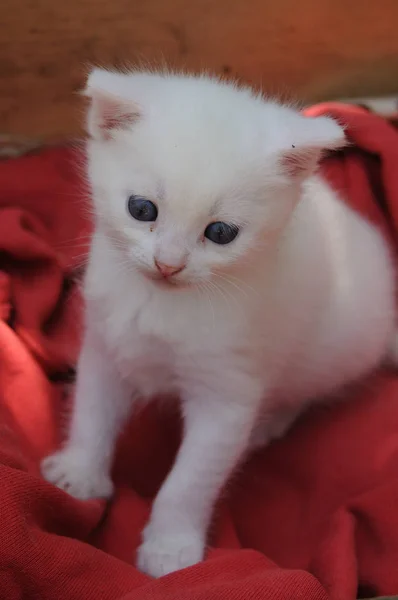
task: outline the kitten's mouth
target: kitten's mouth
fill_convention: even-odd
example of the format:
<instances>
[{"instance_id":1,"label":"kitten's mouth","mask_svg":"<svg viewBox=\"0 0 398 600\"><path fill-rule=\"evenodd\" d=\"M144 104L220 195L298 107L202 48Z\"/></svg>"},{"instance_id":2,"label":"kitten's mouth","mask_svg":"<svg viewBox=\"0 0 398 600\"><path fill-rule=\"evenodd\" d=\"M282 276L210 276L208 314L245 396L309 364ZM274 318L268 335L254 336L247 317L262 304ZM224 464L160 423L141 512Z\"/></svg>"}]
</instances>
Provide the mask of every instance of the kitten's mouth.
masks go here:
<instances>
[{"instance_id":1,"label":"kitten's mouth","mask_svg":"<svg viewBox=\"0 0 398 600\"><path fill-rule=\"evenodd\" d=\"M165 289L169 289L187 287L189 283L180 280L176 277L171 276L165 277L160 274L156 272L146 272L145 275L158 286Z\"/></svg>"},{"instance_id":2,"label":"kitten's mouth","mask_svg":"<svg viewBox=\"0 0 398 600\"><path fill-rule=\"evenodd\" d=\"M161 277L157 279L156 278L156 283L159 285L166 287L175 287L179 285L177 281L176 281L171 278L165 278Z\"/></svg>"},{"instance_id":3,"label":"kitten's mouth","mask_svg":"<svg viewBox=\"0 0 398 600\"><path fill-rule=\"evenodd\" d=\"M174 290L186 289L186 288L190 287L190 283L185 281L178 281L180 280L162 278L155 281L155 284L161 288L165 289Z\"/></svg>"}]
</instances>

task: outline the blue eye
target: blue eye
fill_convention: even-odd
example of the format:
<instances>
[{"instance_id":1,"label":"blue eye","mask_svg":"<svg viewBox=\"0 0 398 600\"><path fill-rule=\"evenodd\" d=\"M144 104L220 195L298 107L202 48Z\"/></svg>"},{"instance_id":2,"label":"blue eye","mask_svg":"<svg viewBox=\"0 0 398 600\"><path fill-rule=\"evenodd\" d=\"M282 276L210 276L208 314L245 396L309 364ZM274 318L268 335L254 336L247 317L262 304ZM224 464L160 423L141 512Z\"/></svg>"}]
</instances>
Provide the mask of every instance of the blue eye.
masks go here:
<instances>
[{"instance_id":1,"label":"blue eye","mask_svg":"<svg viewBox=\"0 0 398 600\"><path fill-rule=\"evenodd\" d=\"M237 236L239 232L239 228L235 225L229 224L222 222L215 222L209 224L205 230L204 234L206 238L217 244L223 245L228 244L234 240Z\"/></svg>"},{"instance_id":2,"label":"blue eye","mask_svg":"<svg viewBox=\"0 0 398 600\"><path fill-rule=\"evenodd\" d=\"M128 200L128 210L131 216L135 219L139 221L151 222L156 221L158 214L158 210L155 204L149 200L140 196L131 195Z\"/></svg>"}]
</instances>

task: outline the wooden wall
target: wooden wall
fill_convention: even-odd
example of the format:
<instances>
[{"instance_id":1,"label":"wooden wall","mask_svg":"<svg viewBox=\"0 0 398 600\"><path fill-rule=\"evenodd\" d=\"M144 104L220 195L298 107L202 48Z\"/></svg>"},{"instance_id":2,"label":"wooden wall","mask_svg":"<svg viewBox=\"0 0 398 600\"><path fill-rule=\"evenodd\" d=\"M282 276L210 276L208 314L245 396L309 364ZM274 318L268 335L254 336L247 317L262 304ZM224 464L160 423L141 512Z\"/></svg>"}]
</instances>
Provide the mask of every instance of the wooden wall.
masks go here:
<instances>
[{"instance_id":1,"label":"wooden wall","mask_svg":"<svg viewBox=\"0 0 398 600\"><path fill-rule=\"evenodd\" d=\"M315 100L341 96L398 92L398 0L0 0L0 134L18 134L48 138L79 134L81 117L80 102L77 92L81 87L88 64L117 65L145 60L157 62L164 60L173 65L197 69L205 66L219 73L230 74L273 91L291 92L305 100Z\"/></svg>"}]
</instances>

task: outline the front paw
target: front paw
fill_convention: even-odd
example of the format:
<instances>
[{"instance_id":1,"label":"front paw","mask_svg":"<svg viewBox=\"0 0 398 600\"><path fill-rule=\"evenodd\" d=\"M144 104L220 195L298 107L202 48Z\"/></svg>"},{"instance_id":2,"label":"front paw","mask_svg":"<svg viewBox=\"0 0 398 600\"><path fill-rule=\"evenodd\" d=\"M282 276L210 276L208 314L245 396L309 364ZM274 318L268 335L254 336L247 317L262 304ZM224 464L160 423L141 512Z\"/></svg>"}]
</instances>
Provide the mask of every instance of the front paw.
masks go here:
<instances>
[{"instance_id":1,"label":"front paw","mask_svg":"<svg viewBox=\"0 0 398 600\"><path fill-rule=\"evenodd\" d=\"M88 462L85 453L76 448L70 447L62 450L44 459L41 464L41 470L44 478L72 496L79 499L85 500L93 498L109 498L113 492L113 484L108 474Z\"/></svg>"},{"instance_id":2,"label":"front paw","mask_svg":"<svg viewBox=\"0 0 398 600\"><path fill-rule=\"evenodd\" d=\"M198 532L192 529L188 529L184 531L180 529L174 532L160 532L150 525L144 531L143 538L143 542L138 550L137 559L137 565L139 570L153 577L160 577L193 565L199 562L203 559L205 545L203 536Z\"/></svg>"}]
</instances>

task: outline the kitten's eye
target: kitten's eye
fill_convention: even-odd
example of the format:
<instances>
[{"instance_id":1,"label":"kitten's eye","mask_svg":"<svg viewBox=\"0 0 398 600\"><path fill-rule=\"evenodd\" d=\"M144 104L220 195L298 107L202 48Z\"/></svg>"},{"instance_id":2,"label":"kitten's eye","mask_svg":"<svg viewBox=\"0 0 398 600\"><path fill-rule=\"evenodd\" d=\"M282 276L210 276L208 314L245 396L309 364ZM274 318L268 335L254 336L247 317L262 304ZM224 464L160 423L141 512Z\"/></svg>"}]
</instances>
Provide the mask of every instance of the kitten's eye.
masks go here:
<instances>
[{"instance_id":1,"label":"kitten's eye","mask_svg":"<svg viewBox=\"0 0 398 600\"><path fill-rule=\"evenodd\" d=\"M222 222L215 222L209 224L205 230L204 234L206 238L217 244L223 245L228 244L235 239L239 232L239 228L235 225L229 224Z\"/></svg>"},{"instance_id":2,"label":"kitten's eye","mask_svg":"<svg viewBox=\"0 0 398 600\"><path fill-rule=\"evenodd\" d=\"M157 218L158 214L158 210L155 204L149 200L140 196L131 195L128 200L128 210L131 216L135 219L139 221L154 222Z\"/></svg>"}]
</instances>

